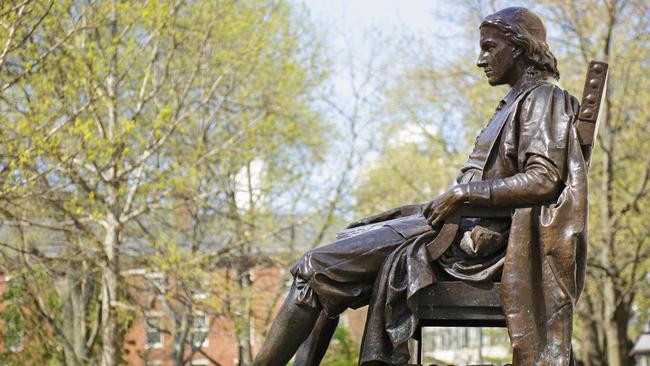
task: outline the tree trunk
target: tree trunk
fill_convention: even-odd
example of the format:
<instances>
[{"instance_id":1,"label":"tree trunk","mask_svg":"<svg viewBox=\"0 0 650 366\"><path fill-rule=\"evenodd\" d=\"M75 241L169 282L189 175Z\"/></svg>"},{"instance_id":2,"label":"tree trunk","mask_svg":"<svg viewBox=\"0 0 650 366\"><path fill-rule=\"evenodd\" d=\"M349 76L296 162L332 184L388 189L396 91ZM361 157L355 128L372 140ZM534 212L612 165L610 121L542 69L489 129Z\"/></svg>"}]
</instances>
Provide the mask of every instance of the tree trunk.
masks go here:
<instances>
[{"instance_id":1,"label":"tree trunk","mask_svg":"<svg viewBox=\"0 0 650 366\"><path fill-rule=\"evenodd\" d=\"M250 246L248 240L250 236L245 233L243 219L240 214L237 200L234 191L230 190L227 192L228 198L229 210L234 220L236 236L243 242L237 250L238 257L235 263L235 272L236 294L235 309L233 309L239 357L238 366L247 366L252 364L252 340L251 327L252 318L249 292L252 282L249 265ZM252 210L252 198L253 192L250 188L251 184L249 176L249 210ZM254 230L249 227L249 231Z\"/></svg>"},{"instance_id":2,"label":"tree trunk","mask_svg":"<svg viewBox=\"0 0 650 366\"><path fill-rule=\"evenodd\" d=\"M74 280L68 272L64 274L56 277L54 281L54 287L61 302L61 330L65 339L63 350L66 365L71 366L76 366L80 365L81 354L78 352L83 352L83 346L80 350L78 346L77 338L85 338L85 327L79 328L76 319L80 316L84 315L83 309L79 309L75 306L77 302L75 298L79 295L76 290L74 284Z\"/></svg>"},{"instance_id":3,"label":"tree trunk","mask_svg":"<svg viewBox=\"0 0 650 366\"><path fill-rule=\"evenodd\" d=\"M102 331L101 335L102 343L102 351L101 366L116 366L118 362L118 343L117 320L113 310L112 303L118 301L117 292L118 294L118 256L116 252L119 242L119 225L116 218L113 214L109 214L109 216L104 244L104 253L106 257L106 262L103 269L103 285L101 305L102 311Z\"/></svg>"},{"instance_id":4,"label":"tree trunk","mask_svg":"<svg viewBox=\"0 0 650 366\"><path fill-rule=\"evenodd\" d=\"M621 295L620 291L613 282L611 278L608 278L605 284L604 290L605 300L604 298L606 319L604 324L605 334L607 341L607 358L609 366L628 366L628 356L629 352L627 338L627 321L630 315L626 308L624 303L620 302Z\"/></svg>"},{"instance_id":5,"label":"tree trunk","mask_svg":"<svg viewBox=\"0 0 650 366\"><path fill-rule=\"evenodd\" d=\"M190 331L191 323L191 316L192 312L191 305L183 308L179 311L186 311L186 313L181 314L180 324L176 324L172 332L173 336L173 349L171 357L174 366L185 366L184 358L187 357L185 344L189 340L192 342ZM171 311L171 307L168 306L168 316L175 316L178 315ZM191 345L189 349L193 349Z\"/></svg>"},{"instance_id":6,"label":"tree trunk","mask_svg":"<svg viewBox=\"0 0 650 366\"><path fill-rule=\"evenodd\" d=\"M604 361L606 357L601 346L599 331L599 325L595 317L595 311L592 298L588 293L584 293L578 303L583 320L586 324L582 328L582 338L580 341L580 351L579 358L583 363L584 366L604 366Z\"/></svg>"},{"instance_id":7,"label":"tree trunk","mask_svg":"<svg viewBox=\"0 0 650 366\"><path fill-rule=\"evenodd\" d=\"M115 179L118 172L119 154L113 154L107 173L106 202L107 214L105 226L106 231L104 241L104 248L105 262L103 270L102 313L102 351L101 366L116 366L119 360L118 327L117 319L113 310L113 303L118 301L118 292L119 256L117 252L120 240L120 233L121 227L120 220L119 193L120 183ZM114 48L109 65L109 72L106 79L107 93L107 142L114 146L117 134L118 114L117 98L118 94L118 72L117 68L119 47ZM110 29L113 44L118 34L118 21L117 1L112 2Z\"/></svg>"},{"instance_id":8,"label":"tree trunk","mask_svg":"<svg viewBox=\"0 0 650 366\"><path fill-rule=\"evenodd\" d=\"M247 269L239 272L238 275L238 293L239 299L238 304L239 308L235 310L236 315L238 348L239 352L239 366L247 366L252 364L252 357L251 310L251 306L248 292L252 283L250 273Z\"/></svg>"},{"instance_id":9,"label":"tree trunk","mask_svg":"<svg viewBox=\"0 0 650 366\"><path fill-rule=\"evenodd\" d=\"M61 275L56 275L54 279L54 288L61 302L61 332L65 340L63 349L66 365L70 366L85 365L88 359L89 351L86 344L88 335L87 319L88 307L92 300L94 283L94 279L85 277L85 268L71 268Z\"/></svg>"}]
</instances>

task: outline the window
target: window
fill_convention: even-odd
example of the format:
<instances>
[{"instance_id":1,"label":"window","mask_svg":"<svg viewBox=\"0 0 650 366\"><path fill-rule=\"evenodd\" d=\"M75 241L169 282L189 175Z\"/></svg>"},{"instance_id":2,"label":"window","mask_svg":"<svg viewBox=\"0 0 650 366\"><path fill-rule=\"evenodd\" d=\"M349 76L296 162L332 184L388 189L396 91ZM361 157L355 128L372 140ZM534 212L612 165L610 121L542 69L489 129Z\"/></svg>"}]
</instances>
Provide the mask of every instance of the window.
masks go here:
<instances>
[{"instance_id":1,"label":"window","mask_svg":"<svg viewBox=\"0 0 650 366\"><path fill-rule=\"evenodd\" d=\"M465 348L470 348L469 335L470 328L464 328L462 343L462 347Z\"/></svg>"},{"instance_id":2,"label":"window","mask_svg":"<svg viewBox=\"0 0 650 366\"><path fill-rule=\"evenodd\" d=\"M193 293L193 298L196 300L205 300L209 298L209 294L207 291L201 290L195 290Z\"/></svg>"},{"instance_id":3,"label":"window","mask_svg":"<svg viewBox=\"0 0 650 366\"><path fill-rule=\"evenodd\" d=\"M199 359L195 360L192 360L190 365L193 366L206 366L210 365L209 361L206 359Z\"/></svg>"},{"instance_id":4,"label":"window","mask_svg":"<svg viewBox=\"0 0 650 366\"><path fill-rule=\"evenodd\" d=\"M484 346L490 346L491 344L491 338L489 333L485 331L482 330L481 333L481 345Z\"/></svg>"},{"instance_id":5,"label":"window","mask_svg":"<svg viewBox=\"0 0 650 366\"><path fill-rule=\"evenodd\" d=\"M161 293L165 293L166 289L167 282L164 274L159 272L154 272L150 273L147 273L145 276L149 281L152 288L156 290Z\"/></svg>"},{"instance_id":6,"label":"window","mask_svg":"<svg viewBox=\"0 0 650 366\"><path fill-rule=\"evenodd\" d=\"M208 346L208 338L209 324L207 315L199 312L194 314L190 319L191 329L191 335L192 343L194 347L204 347Z\"/></svg>"},{"instance_id":7,"label":"window","mask_svg":"<svg viewBox=\"0 0 650 366\"><path fill-rule=\"evenodd\" d=\"M146 319L146 327L147 325L146 334L146 348L162 348L163 344L163 335L161 327L161 316L148 316Z\"/></svg>"}]
</instances>

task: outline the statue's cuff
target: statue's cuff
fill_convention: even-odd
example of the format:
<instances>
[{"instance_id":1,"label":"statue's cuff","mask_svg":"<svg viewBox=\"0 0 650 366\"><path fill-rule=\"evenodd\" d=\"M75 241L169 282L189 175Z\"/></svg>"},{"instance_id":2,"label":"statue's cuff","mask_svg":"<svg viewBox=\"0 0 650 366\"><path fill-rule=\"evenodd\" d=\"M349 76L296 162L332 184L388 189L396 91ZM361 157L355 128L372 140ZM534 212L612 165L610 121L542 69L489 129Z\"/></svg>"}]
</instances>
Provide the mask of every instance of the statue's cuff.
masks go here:
<instances>
[{"instance_id":1,"label":"statue's cuff","mask_svg":"<svg viewBox=\"0 0 650 366\"><path fill-rule=\"evenodd\" d=\"M469 192L467 201L471 203L489 203L491 198L491 193L490 184L486 181L479 181L477 182L471 182L467 184Z\"/></svg>"}]
</instances>

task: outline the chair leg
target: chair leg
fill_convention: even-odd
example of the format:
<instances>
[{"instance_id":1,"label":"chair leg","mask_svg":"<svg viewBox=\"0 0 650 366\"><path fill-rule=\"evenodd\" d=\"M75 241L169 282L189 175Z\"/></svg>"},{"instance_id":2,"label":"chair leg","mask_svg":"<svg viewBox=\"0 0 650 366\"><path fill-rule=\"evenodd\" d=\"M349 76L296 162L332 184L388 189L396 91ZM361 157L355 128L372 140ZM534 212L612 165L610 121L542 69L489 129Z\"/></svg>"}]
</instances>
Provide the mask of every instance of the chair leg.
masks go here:
<instances>
[{"instance_id":1,"label":"chair leg","mask_svg":"<svg viewBox=\"0 0 650 366\"><path fill-rule=\"evenodd\" d=\"M417 365L422 365L422 355L423 351L422 346L423 339L422 332L422 328L419 324L417 330L419 334L419 339L417 339L417 355L416 359L417 361Z\"/></svg>"}]
</instances>

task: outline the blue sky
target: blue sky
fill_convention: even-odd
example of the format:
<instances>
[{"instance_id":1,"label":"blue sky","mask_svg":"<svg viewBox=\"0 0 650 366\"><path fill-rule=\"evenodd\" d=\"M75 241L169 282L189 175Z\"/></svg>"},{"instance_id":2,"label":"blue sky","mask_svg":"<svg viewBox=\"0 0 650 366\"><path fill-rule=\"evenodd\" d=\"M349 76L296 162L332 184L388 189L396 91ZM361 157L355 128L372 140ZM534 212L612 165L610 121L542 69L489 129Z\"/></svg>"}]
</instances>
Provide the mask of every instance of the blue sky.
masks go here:
<instances>
[{"instance_id":1,"label":"blue sky","mask_svg":"<svg viewBox=\"0 0 650 366\"><path fill-rule=\"evenodd\" d=\"M417 49L416 42L408 37L424 38L427 46L434 44L441 37L426 37L435 34L451 35L460 28L435 16L451 10L442 6L450 1L436 0L432 1L414 0L294 0L309 10L309 18L315 25L325 44L327 55L333 63L330 78L334 103L347 112L355 109L350 105L353 98L351 71L358 72L359 79L363 79L367 71L366 67L371 59L378 61L374 66L381 74L376 81L373 77L368 86L358 91L366 97L373 99L380 96L382 89L374 83L392 79L399 71L396 63L410 58L400 57L394 53L401 52L413 46ZM322 170L315 174L314 180L323 188L323 182L336 182L341 173L341 161L350 147L347 130L348 122L330 108L326 118L338 125L343 134L339 142L333 146L333 152ZM360 136L356 144L361 154L351 173L353 177L359 172L356 168L364 165L377 158L377 154L366 151L374 136L373 127L377 128L376 117L372 115L377 108L377 104L361 106L356 131ZM388 69L382 67L382 63L391 65Z\"/></svg>"},{"instance_id":2,"label":"blue sky","mask_svg":"<svg viewBox=\"0 0 650 366\"><path fill-rule=\"evenodd\" d=\"M313 19L323 25L343 31L351 31L372 26L379 26L384 29L389 29L397 27L407 30L418 32L435 30L435 26L432 21L432 14L436 8L440 9L443 2L439 0L430 1L414 0L303 0L303 2L311 12Z\"/></svg>"},{"instance_id":3,"label":"blue sky","mask_svg":"<svg viewBox=\"0 0 650 366\"><path fill-rule=\"evenodd\" d=\"M395 56L395 52L401 53L416 50L408 57L427 57L422 51L430 51L439 46L443 53L435 55L437 59L453 58L458 47L469 47L466 37L460 42L455 41L461 38L466 29L450 18L462 8L452 1L446 0L296 0L298 4L303 4L309 12L309 16L318 29L319 34L323 35L328 54L339 70L349 67L350 63L355 61L363 65L372 57L391 59L395 62L408 61ZM343 82L335 80L341 93L345 93ZM334 75L335 79L343 75Z\"/></svg>"}]
</instances>

